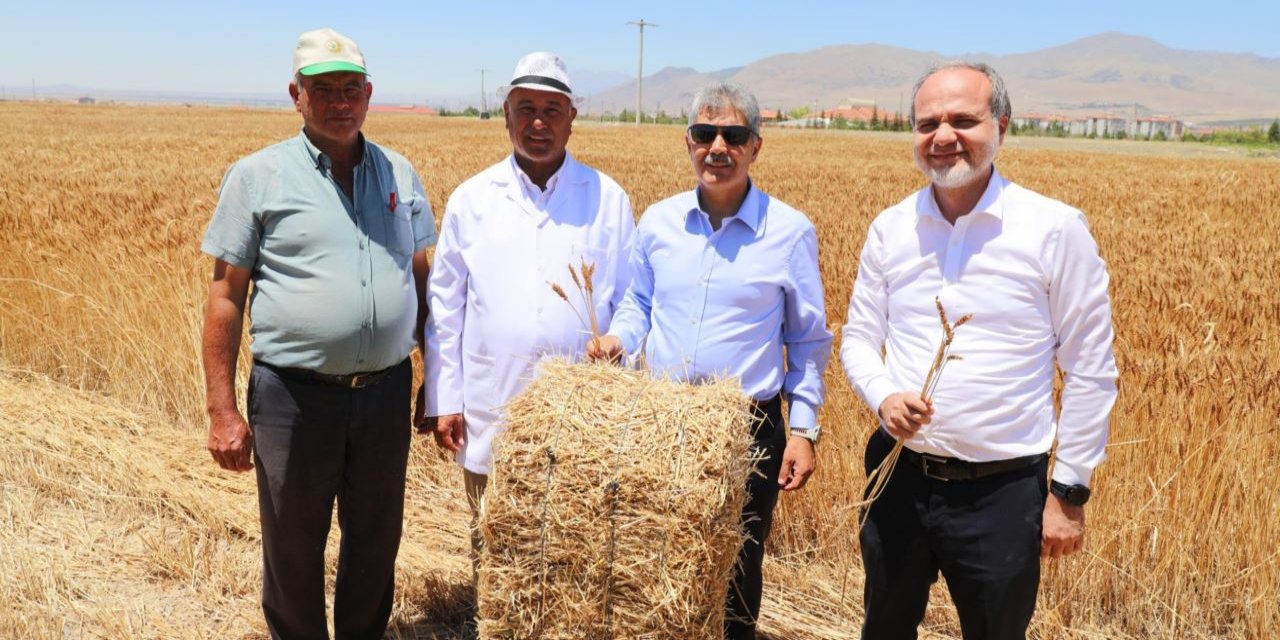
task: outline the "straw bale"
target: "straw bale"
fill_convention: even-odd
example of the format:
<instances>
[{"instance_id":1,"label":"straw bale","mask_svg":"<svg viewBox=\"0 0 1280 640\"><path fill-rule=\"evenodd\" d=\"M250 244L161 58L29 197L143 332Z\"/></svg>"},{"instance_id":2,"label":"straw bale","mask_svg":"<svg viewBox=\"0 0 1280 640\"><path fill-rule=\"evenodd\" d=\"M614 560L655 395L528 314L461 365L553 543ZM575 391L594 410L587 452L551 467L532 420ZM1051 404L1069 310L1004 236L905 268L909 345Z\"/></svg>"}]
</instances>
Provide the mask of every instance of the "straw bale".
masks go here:
<instances>
[{"instance_id":1,"label":"straw bale","mask_svg":"<svg viewBox=\"0 0 1280 640\"><path fill-rule=\"evenodd\" d=\"M726 593L743 535L740 519L747 498L745 485L757 462L750 440L751 404L735 380L696 385L652 379L650 374L607 365L548 361L525 392L506 407L506 430L496 443L494 466L478 525L486 543L480 557L478 596L479 635L483 638L721 638Z\"/></svg>"}]
</instances>

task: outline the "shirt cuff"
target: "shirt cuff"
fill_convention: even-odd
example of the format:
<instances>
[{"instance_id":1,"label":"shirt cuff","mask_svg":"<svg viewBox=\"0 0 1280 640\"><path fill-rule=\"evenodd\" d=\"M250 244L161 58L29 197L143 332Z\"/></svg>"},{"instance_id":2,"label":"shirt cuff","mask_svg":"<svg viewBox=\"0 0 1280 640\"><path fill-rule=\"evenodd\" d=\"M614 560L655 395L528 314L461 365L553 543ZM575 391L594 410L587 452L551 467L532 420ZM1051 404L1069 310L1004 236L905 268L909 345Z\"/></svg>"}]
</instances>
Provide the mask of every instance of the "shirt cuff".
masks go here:
<instances>
[{"instance_id":1,"label":"shirt cuff","mask_svg":"<svg viewBox=\"0 0 1280 640\"><path fill-rule=\"evenodd\" d=\"M868 383L866 388L865 399L873 413L879 421L879 409L886 399L891 395L899 391L894 385L885 378L881 377L875 379Z\"/></svg>"},{"instance_id":2,"label":"shirt cuff","mask_svg":"<svg viewBox=\"0 0 1280 640\"><path fill-rule=\"evenodd\" d=\"M607 334L613 335L619 339L624 353L630 355L635 355L641 341L628 327L622 326L611 326Z\"/></svg>"},{"instance_id":3,"label":"shirt cuff","mask_svg":"<svg viewBox=\"0 0 1280 640\"><path fill-rule=\"evenodd\" d=\"M201 251L207 255L241 269L252 270L255 264L255 260L241 255L210 242L206 241L201 245Z\"/></svg>"},{"instance_id":4,"label":"shirt cuff","mask_svg":"<svg viewBox=\"0 0 1280 640\"><path fill-rule=\"evenodd\" d=\"M1066 485L1082 485L1088 487L1090 482L1093 469L1081 465L1068 463L1060 459L1055 461L1053 475L1053 480Z\"/></svg>"},{"instance_id":5,"label":"shirt cuff","mask_svg":"<svg viewBox=\"0 0 1280 640\"><path fill-rule=\"evenodd\" d=\"M792 397L789 403L789 426L792 431L800 431L802 432L811 430L817 426L817 408L803 400Z\"/></svg>"}]
</instances>

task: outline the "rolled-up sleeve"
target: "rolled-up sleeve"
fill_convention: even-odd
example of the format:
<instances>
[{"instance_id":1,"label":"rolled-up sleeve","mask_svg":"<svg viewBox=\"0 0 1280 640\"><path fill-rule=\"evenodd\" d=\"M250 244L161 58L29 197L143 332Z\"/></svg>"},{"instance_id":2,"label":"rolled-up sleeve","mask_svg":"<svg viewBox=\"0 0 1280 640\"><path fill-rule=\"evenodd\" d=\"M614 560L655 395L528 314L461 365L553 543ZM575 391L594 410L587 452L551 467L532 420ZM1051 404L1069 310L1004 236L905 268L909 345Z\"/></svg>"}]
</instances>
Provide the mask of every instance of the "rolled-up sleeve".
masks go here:
<instances>
[{"instance_id":1,"label":"rolled-up sleeve","mask_svg":"<svg viewBox=\"0 0 1280 640\"><path fill-rule=\"evenodd\" d=\"M788 398L790 409L790 426L793 430L808 431L817 426L817 413L824 401L825 393L823 377L829 358L833 336L827 328L823 288L819 269L816 231L811 227L801 234L793 247L788 264L788 276L784 296L784 313L782 335L786 356L786 372L782 389Z\"/></svg>"},{"instance_id":2,"label":"rolled-up sleeve","mask_svg":"<svg viewBox=\"0 0 1280 640\"><path fill-rule=\"evenodd\" d=\"M414 236L414 251L420 251L436 245L438 239L435 227L434 215L424 188L415 172L412 176L413 197L414 205L411 214L411 220Z\"/></svg>"},{"instance_id":3,"label":"rolled-up sleeve","mask_svg":"<svg viewBox=\"0 0 1280 640\"><path fill-rule=\"evenodd\" d=\"M879 408L886 398L896 391L882 357L882 350L888 330L888 291L881 260L882 240L875 224L870 229L862 250L848 310L847 320L842 332L841 360L851 386L873 412L878 414Z\"/></svg>"},{"instance_id":4,"label":"rolled-up sleeve","mask_svg":"<svg viewBox=\"0 0 1280 640\"><path fill-rule=\"evenodd\" d=\"M1065 376L1058 427L1058 445L1053 479L1066 484L1089 484L1093 470L1105 459L1105 446L1109 431L1110 415L1117 396L1116 380L1118 375L1113 353L1113 334L1107 270L1081 213L1065 218L1058 240L1049 295L1054 332L1058 341L1057 361Z\"/></svg>"},{"instance_id":5,"label":"rolled-up sleeve","mask_svg":"<svg viewBox=\"0 0 1280 640\"><path fill-rule=\"evenodd\" d=\"M224 262L243 269L252 269L256 264L262 234L250 178L250 169L242 162L237 162L228 169L220 187L218 203L202 241L201 248L202 252Z\"/></svg>"},{"instance_id":6,"label":"rolled-up sleeve","mask_svg":"<svg viewBox=\"0 0 1280 640\"><path fill-rule=\"evenodd\" d=\"M426 332L427 348L424 365L424 379L427 414L434 416L462 413L463 409L462 339L465 317L469 272L461 251L458 216L452 207L447 207L441 226L441 232L431 270L428 288L429 313Z\"/></svg>"}]
</instances>

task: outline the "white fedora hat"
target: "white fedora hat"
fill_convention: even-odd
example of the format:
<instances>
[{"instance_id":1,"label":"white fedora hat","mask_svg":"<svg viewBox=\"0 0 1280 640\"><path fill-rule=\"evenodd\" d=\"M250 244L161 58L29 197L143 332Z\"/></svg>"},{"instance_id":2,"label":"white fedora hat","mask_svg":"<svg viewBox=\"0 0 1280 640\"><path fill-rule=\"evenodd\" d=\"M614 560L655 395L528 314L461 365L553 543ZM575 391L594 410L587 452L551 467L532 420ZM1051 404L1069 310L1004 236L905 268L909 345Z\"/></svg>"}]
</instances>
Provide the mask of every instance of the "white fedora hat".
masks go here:
<instances>
[{"instance_id":1,"label":"white fedora hat","mask_svg":"<svg viewBox=\"0 0 1280 640\"><path fill-rule=\"evenodd\" d=\"M582 98L573 94L567 68L563 60L556 55L548 52L534 52L524 56L517 63L510 82L497 89L497 96L504 101L507 95L512 89L523 88L560 93L570 98L575 105L581 102Z\"/></svg>"}]
</instances>

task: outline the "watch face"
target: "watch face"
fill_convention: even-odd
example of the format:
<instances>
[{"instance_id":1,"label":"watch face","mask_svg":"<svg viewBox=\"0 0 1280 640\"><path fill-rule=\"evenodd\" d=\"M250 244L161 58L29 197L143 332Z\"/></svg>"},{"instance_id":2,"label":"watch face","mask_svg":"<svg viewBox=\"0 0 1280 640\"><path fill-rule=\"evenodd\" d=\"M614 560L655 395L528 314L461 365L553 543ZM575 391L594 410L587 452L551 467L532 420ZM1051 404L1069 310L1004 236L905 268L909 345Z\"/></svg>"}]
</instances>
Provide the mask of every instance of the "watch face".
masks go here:
<instances>
[{"instance_id":1,"label":"watch face","mask_svg":"<svg viewBox=\"0 0 1280 640\"><path fill-rule=\"evenodd\" d=\"M1069 503L1079 506L1083 505L1088 501L1090 494L1089 489L1083 486L1076 485L1068 488L1065 498Z\"/></svg>"},{"instance_id":2,"label":"watch face","mask_svg":"<svg viewBox=\"0 0 1280 640\"><path fill-rule=\"evenodd\" d=\"M1077 506L1083 506L1089 499L1091 494L1089 489L1082 485L1064 485L1055 481L1051 485L1052 493L1068 503Z\"/></svg>"}]
</instances>

